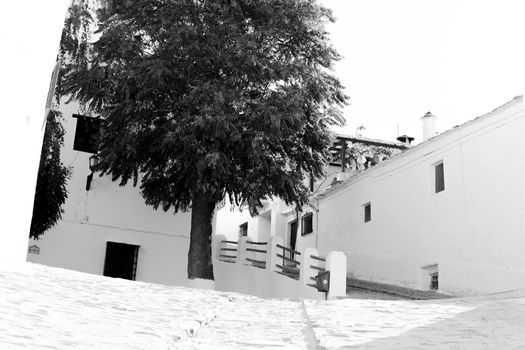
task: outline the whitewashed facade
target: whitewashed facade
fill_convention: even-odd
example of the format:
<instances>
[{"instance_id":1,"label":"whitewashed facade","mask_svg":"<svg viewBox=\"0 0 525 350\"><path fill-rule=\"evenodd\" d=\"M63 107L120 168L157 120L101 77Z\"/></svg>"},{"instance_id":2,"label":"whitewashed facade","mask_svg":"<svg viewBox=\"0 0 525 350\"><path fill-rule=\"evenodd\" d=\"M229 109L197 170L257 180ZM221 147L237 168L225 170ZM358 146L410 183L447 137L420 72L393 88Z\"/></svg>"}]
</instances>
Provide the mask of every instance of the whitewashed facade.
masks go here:
<instances>
[{"instance_id":1,"label":"whitewashed facade","mask_svg":"<svg viewBox=\"0 0 525 350\"><path fill-rule=\"evenodd\" d=\"M176 213L156 210L146 205L138 190L129 183L126 187L119 187L118 182L112 182L110 176L101 177L95 172L88 192L86 188L87 177L91 172L89 168L89 157L93 154L73 149L77 119L72 116L81 112L77 103L61 105L66 132L64 146L61 152L61 157L64 165L72 167L72 175L67 184L68 197L63 207L65 211L61 220L52 228L43 234L39 240L30 239L27 260L31 262L96 274L104 275L108 242L128 245L136 249L135 280L174 285L187 285L187 254L189 245L190 213Z\"/></svg>"},{"instance_id":2,"label":"whitewashed facade","mask_svg":"<svg viewBox=\"0 0 525 350\"><path fill-rule=\"evenodd\" d=\"M422 289L432 289L457 295L470 295L490 293L525 287L525 185L525 114L522 97L518 97L493 111L432 138L328 190L316 199L319 211L317 247L321 252L336 248L347 253L348 273L358 278ZM365 208L369 204L369 221L365 220Z\"/></svg>"},{"instance_id":3,"label":"whitewashed facade","mask_svg":"<svg viewBox=\"0 0 525 350\"><path fill-rule=\"evenodd\" d=\"M306 247L318 247L318 207L315 199L311 201L309 205L305 205L299 213L294 207L286 205L280 198L275 198L263 201L263 207L259 209L259 215L251 217L248 210L232 206L226 201L225 205L217 211L216 234L225 236L229 240L237 240L242 236L246 236L255 241L262 242L268 241L270 237L277 236L281 237L285 246L300 251ZM387 148L395 154L406 148L406 145L400 142L392 142L369 139L364 137L343 135L338 135L331 148L331 152L339 157L335 162L331 162L325 169L324 177L316 181L311 188L312 194L321 193L333 185L334 181L340 182L365 170L369 165L357 163L353 161L346 160L343 167L338 153L345 152L342 148L351 147L352 143L357 144L365 144ZM329 250L339 250L337 247Z\"/></svg>"}]
</instances>

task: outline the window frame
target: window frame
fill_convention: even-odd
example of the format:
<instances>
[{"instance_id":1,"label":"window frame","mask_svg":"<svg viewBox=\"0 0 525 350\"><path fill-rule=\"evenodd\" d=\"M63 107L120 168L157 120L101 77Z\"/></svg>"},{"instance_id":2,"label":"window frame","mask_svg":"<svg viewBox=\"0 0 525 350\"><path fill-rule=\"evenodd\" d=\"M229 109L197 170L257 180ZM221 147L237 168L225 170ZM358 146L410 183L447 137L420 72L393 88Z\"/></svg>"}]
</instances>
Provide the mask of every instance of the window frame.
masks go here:
<instances>
[{"instance_id":1,"label":"window frame","mask_svg":"<svg viewBox=\"0 0 525 350\"><path fill-rule=\"evenodd\" d=\"M313 233L313 214L312 212L308 212L301 216L301 236L305 236L309 234ZM307 225L305 224L306 220L310 220L309 229L307 232Z\"/></svg>"},{"instance_id":2,"label":"window frame","mask_svg":"<svg viewBox=\"0 0 525 350\"><path fill-rule=\"evenodd\" d=\"M77 114L73 114L73 118L77 118L73 143L73 150L78 151L89 153L97 153L98 147L98 135L100 132L102 118L98 117L93 117L82 115Z\"/></svg>"},{"instance_id":3,"label":"window frame","mask_svg":"<svg viewBox=\"0 0 525 350\"><path fill-rule=\"evenodd\" d=\"M371 202L368 202L362 205L363 209L363 223L366 223L371 222L372 218L371 206ZM368 212L367 210L368 207Z\"/></svg>"},{"instance_id":4,"label":"window frame","mask_svg":"<svg viewBox=\"0 0 525 350\"><path fill-rule=\"evenodd\" d=\"M248 235L248 222L245 222L239 225L239 238L243 237L247 237Z\"/></svg>"},{"instance_id":5,"label":"window frame","mask_svg":"<svg viewBox=\"0 0 525 350\"><path fill-rule=\"evenodd\" d=\"M434 291L438 291L439 289L439 271L434 272L429 274L430 279L430 283L429 290Z\"/></svg>"},{"instance_id":6,"label":"window frame","mask_svg":"<svg viewBox=\"0 0 525 350\"><path fill-rule=\"evenodd\" d=\"M440 161L433 163L432 168L433 166L434 186L434 193L438 194L439 193L444 192L446 188L445 185L445 179L444 164L443 160L440 160Z\"/></svg>"}]
</instances>

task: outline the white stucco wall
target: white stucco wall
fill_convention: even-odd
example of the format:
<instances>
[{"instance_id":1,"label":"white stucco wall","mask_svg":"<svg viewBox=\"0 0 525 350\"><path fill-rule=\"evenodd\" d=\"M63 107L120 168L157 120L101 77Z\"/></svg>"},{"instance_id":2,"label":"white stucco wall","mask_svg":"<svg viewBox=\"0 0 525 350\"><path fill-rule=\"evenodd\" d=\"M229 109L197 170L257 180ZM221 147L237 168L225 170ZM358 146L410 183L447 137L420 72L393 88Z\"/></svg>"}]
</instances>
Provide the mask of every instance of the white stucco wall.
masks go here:
<instances>
[{"instance_id":1,"label":"white stucco wall","mask_svg":"<svg viewBox=\"0 0 525 350\"><path fill-rule=\"evenodd\" d=\"M33 0L3 2L0 6L0 40L4 49L0 66L0 99L2 103L2 116L0 120L0 150L2 165L0 173L0 201L2 209L2 232L0 240L0 265L24 263L27 246L27 239L30 225L39 159L43 136L42 126L44 119L46 99L60 39L60 35L69 0L60 0L49 2Z\"/></svg>"},{"instance_id":2,"label":"white stucco wall","mask_svg":"<svg viewBox=\"0 0 525 350\"><path fill-rule=\"evenodd\" d=\"M319 300L326 299L324 294L311 287L302 285L301 282L279 274L250 266L222 262L216 260L214 263L214 273L216 277L215 286L216 290L227 291L231 291L250 294L265 298L301 298Z\"/></svg>"},{"instance_id":3,"label":"white stucco wall","mask_svg":"<svg viewBox=\"0 0 525 350\"><path fill-rule=\"evenodd\" d=\"M139 245L136 280L151 282L182 285L187 284L186 274L190 227L190 213L181 213L165 212L145 205L138 188L132 186L131 181L126 187L119 187L117 182L112 182L110 176L101 177L97 174L93 175L90 191L85 190L86 178L90 173L88 159L91 154L73 150L73 144L77 119L71 115L80 114L78 103L61 105L66 133L61 156L63 164L72 167L72 175L67 184L68 194L62 219L58 224L43 235L39 241L29 240L29 246L35 244L41 249L39 254L27 254L28 261L93 273L102 274L107 241Z\"/></svg>"},{"instance_id":4,"label":"white stucco wall","mask_svg":"<svg viewBox=\"0 0 525 350\"><path fill-rule=\"evenodd\" d=\"M421 267L438 264L439 273L439 289L444 292L465 295L495 292L525 286L525 188L522 184L525 174L525 115L522 98L517 98L489 114L422 144L351 179L319 200L319 251L344 250L348 259L348 272L360 278L424 289L428 288L428 279ZM434 163L444 161L445 191L438 193L434 192ZM368 202L372 205L372 221L364 223L362 205Z\"/></svg>"},{"instance_id":5,"label":"white stucco wall","mask_svg":"<svg viewBox=\"0 0 525 350\"><path fill-rule=\"evenodd\" d=\"M226 204L223 208L216 210L216 229L215 234L225 236L228 240L237 241L239 238L239 225L248 222L248 237L256 240L256 222L250 215L248 209L241 210L236 207L232 207L227 198L226 200Z\"/></svg>"}]
</instances>

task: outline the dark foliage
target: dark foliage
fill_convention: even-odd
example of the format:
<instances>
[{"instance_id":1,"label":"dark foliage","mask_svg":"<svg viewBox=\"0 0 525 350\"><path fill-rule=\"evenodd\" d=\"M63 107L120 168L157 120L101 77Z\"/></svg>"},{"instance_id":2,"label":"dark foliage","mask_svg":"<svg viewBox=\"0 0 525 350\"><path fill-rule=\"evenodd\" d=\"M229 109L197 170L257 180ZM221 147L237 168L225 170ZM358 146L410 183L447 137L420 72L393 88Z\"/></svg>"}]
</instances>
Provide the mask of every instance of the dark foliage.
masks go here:
<instances>
[{"instance_id":1,"label":"dark foliage","mask_svg":"<svg viewBox=\"0 0 525 350\"><path fill-rule=\"evenodd\" d=\"M41 155L36 188L32 219L30 229L30 237L38 239L43 233L55 225L60 218L64 210L60 207L64 204L67 197L66 183L71 171L60 162L60 149L63 144L64 134L64 129L60 122L61 116L59 112L51 110L48 114Z\"/></svg>"}]
</instances>

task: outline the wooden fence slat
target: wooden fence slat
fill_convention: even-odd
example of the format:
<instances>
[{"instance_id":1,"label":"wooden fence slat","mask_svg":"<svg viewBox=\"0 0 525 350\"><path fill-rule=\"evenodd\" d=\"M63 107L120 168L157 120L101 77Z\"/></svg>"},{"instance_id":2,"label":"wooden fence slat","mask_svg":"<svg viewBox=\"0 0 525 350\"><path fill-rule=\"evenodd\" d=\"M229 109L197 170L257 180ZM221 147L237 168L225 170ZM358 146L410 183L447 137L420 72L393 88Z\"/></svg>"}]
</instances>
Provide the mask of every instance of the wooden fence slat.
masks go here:
<instances>
[{"instance_id":1,"label":"wooden fence slat","mask_svg":"<svg viewBox=\"0 0 525 350\"><path fill-rule=\"evenodd\" d=\"M262 253L267 253L267 251L265 250L250 248L245 249L248 251Z\"/></svg>"},{"instance_id":2,"label":"wooden fence slat","mask_svg":"<svg viewBox=\"0 0 525 350\"><path fill-rule=\"evenodd\" d=\"M282 258L287 261L295 263L298 265L300 265L300 262L296 260L286 257L280 254L275 254L278 256L276 257Z\"/></svg>"}]
</instances>

